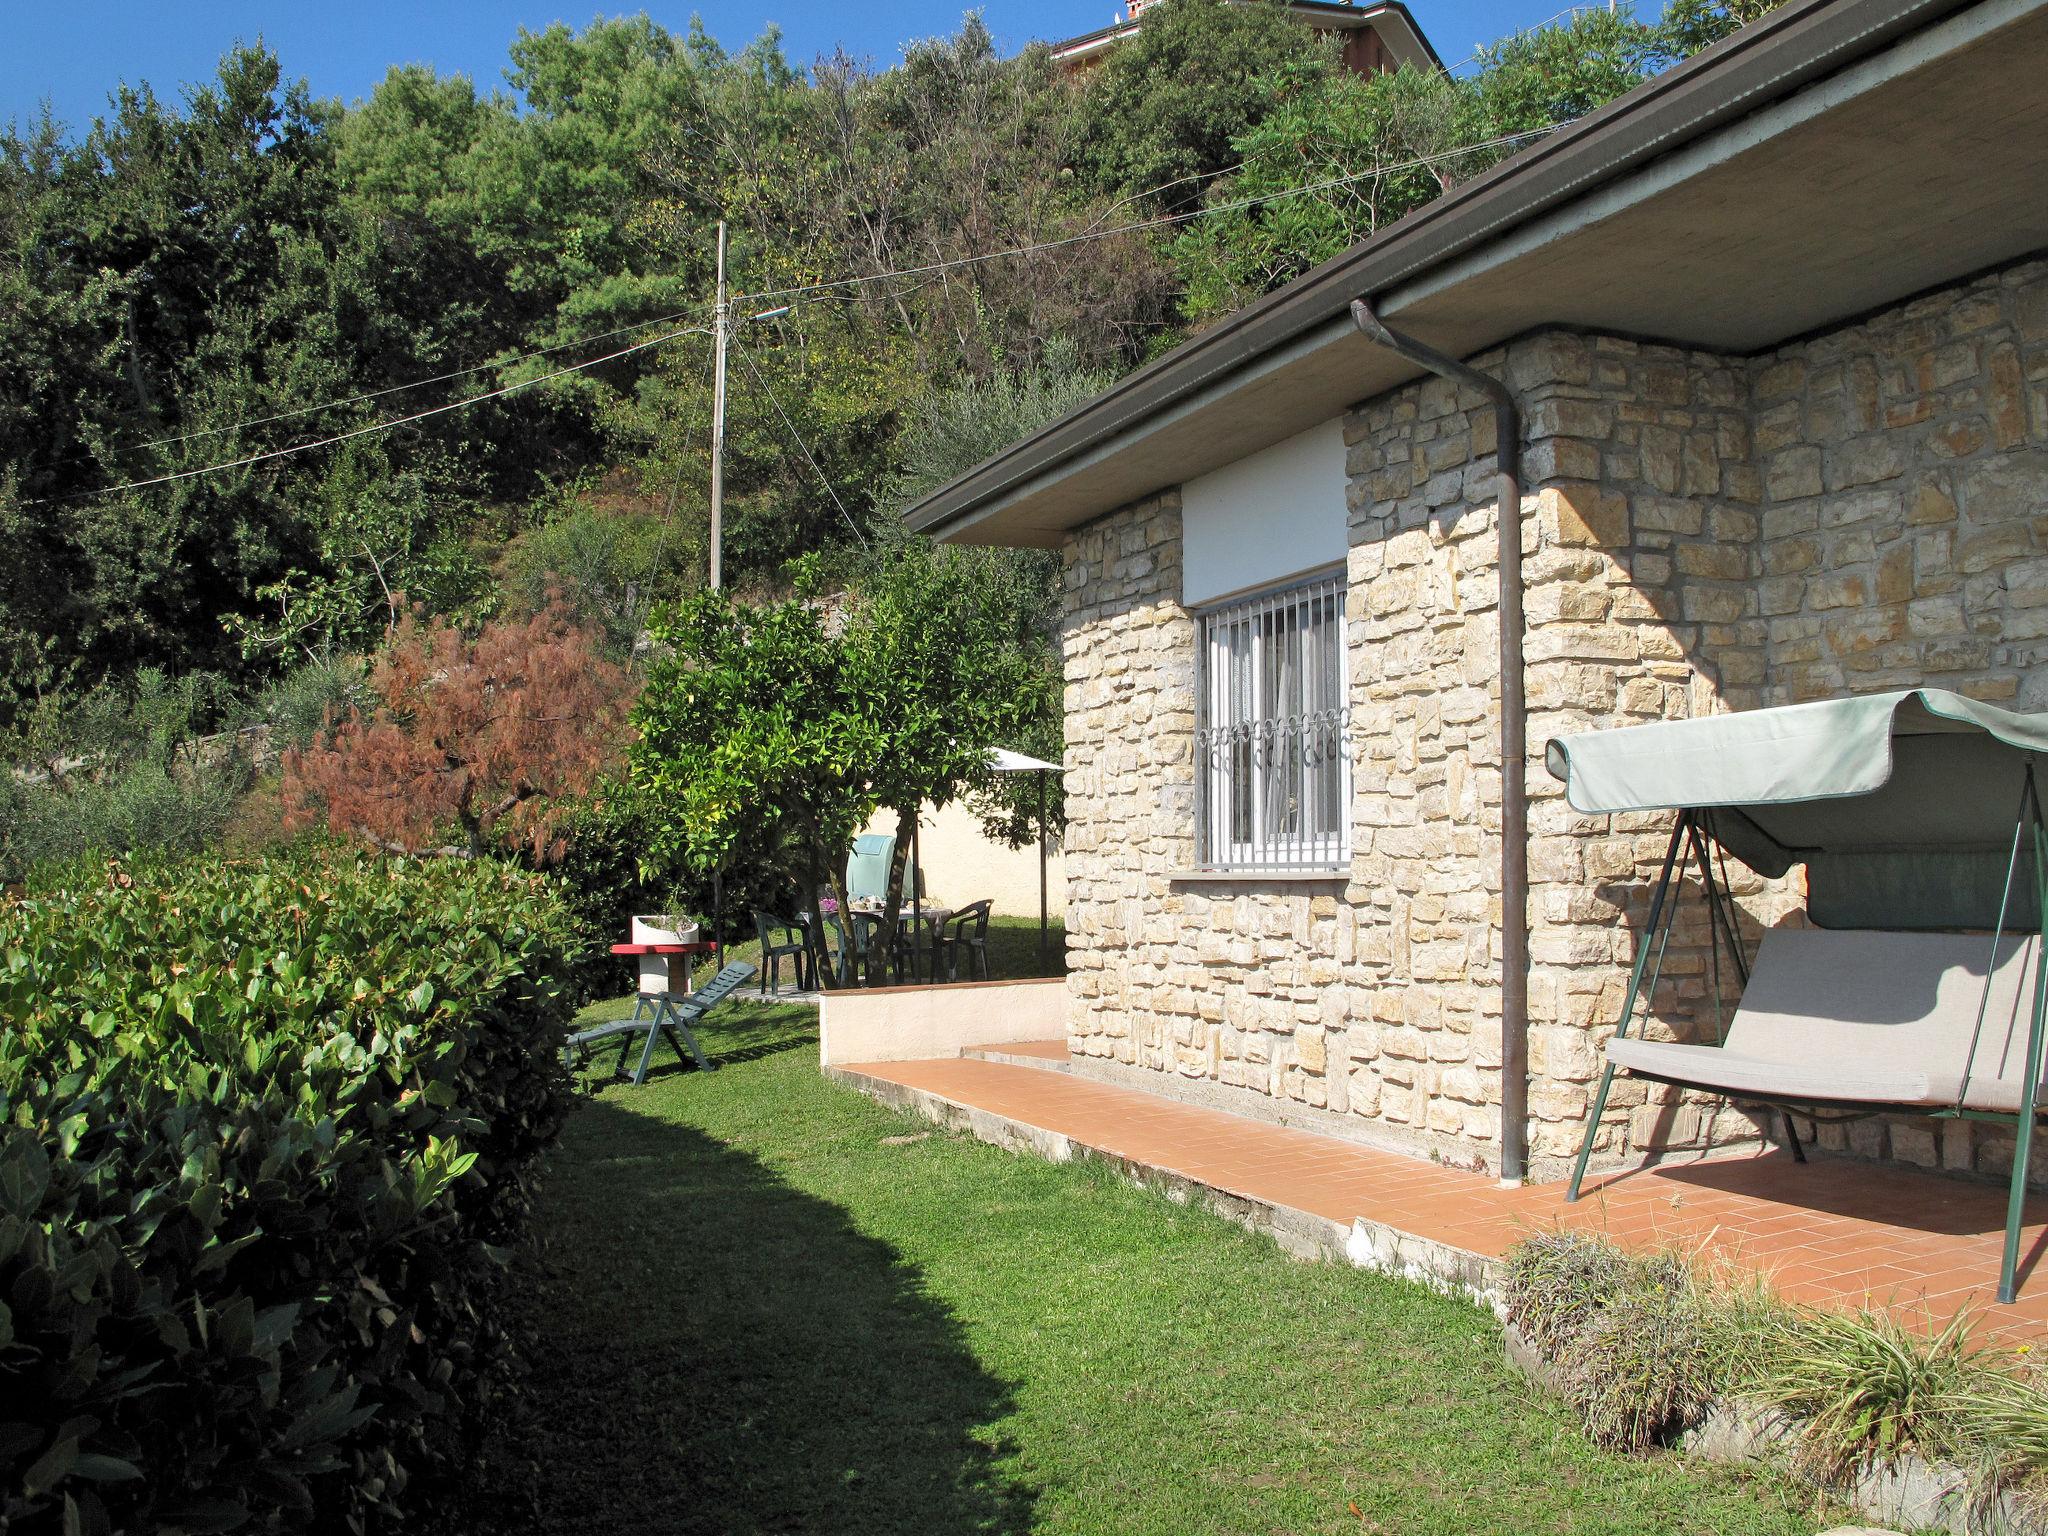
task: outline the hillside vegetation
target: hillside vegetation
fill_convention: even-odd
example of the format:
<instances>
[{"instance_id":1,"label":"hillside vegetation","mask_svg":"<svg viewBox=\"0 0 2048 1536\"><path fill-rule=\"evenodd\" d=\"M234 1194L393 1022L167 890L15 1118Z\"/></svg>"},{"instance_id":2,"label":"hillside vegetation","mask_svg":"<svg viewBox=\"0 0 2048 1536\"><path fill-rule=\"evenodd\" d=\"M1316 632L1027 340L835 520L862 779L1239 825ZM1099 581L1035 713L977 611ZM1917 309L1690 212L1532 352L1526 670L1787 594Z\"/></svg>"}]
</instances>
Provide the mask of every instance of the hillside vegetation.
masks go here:
<instances>
[{"instance_id":1,"label":"hillside vegetation","mask_svg":"<svg viewBox=\"0 0 2048 1536\"><path fill-rule=\"evenodd\" d=\"M316 99L262 46L230 50L213 78L181 90L123 83L92 123L18 122L0 135L0 672L0 729L31 784L121 791L91 822L136 843L163 821L189 846L199 823L165 808L165 743L114 750L76 739L77 721L130 720L123 742L152 742L154 699L185 700L188 734L265 718L304 740L409 607L468 627L564 604L625 658L654 608L702 584L707 552L714 227L730 224L734 314L724 556L729 583L757 597L787 591L792 560L816 554L842 586L887 563L901 505L1190 333L1732 29L1764 0L1678 0L1655 25L1622 10L1587 10L1456 59L1454 72L1348 76L1328 45L1271 3L1171 0L1097 70L1070 77L1038 45L1004 58L973 14L954 36L911 42L889 67L837 55L795 64L771 32L733 53L696 26L680 37L641 15L518 35L499 86L402 66L354 105ZM1053 571L1042 555L988 565L988 580L1032 588L1050 646ZM39 812L17 782L0 810L60 853L79 818Z\"/></svg>"}]
</instances>

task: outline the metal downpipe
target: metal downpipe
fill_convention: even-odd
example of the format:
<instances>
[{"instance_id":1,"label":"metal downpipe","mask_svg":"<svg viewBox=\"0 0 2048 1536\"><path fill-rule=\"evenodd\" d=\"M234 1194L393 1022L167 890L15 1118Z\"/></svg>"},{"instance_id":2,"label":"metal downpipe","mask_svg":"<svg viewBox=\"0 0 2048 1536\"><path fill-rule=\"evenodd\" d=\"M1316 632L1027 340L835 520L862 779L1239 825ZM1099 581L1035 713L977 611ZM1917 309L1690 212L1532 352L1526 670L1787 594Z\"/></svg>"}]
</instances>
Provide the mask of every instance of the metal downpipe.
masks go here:
<instances>
[{"instance_id":1,"label":"metal downpipe","mask_svg":"<svg viewBox=\"0 0 2048 1536\"><path fill-rule=\"evenodd\" d=\"M1481 392L1494 406L1499 481L1497 514L1501 796L1502 1116L1500 1175L1503 1184L1520 1184L1527 1175L1527 1065L1529 948L1528 887L1527 731L1524 665L1520 422L1514 397L1502 382L1385 326L1366 298L1354 299L1349 307L1356 327L1371 340L1443 378Z\"/></svg>"}]
</instances>

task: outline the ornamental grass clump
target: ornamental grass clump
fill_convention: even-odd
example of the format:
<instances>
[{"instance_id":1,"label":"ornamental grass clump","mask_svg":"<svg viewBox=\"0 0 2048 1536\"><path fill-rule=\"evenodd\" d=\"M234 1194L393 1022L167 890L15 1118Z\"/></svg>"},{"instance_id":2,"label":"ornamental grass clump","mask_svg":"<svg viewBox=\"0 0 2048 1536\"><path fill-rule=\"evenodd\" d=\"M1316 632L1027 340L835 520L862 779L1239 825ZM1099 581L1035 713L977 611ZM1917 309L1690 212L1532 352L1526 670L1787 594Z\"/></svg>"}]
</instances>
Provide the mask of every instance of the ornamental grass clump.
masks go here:
<instances>
[{"instance_id":1,"label":"ornamental grass clump","mask_svg":"<svg viewBox=\"0 0 2048 1536\"><path fill-rule=\"evenodd\" d=\"M1960 1450L1953 1415L1945 1410L1977 1374L1976 1352L1968 1341L1969 1315L1959 1311L1946 1327L1925 1333L1889 1313L1867 1309L1854 1313L1789 1308L1765 1321L1755 1337L1732 1344L1734 1384L1743 1395L1778 1410L1799 1425L1800 1455L1824 1475L1837 1476L1869 1465L1890 1463L1909 1450L1932 1460L1958 1459Z\"/></svg>"},{"instance_id":2,"label":"ornamental grass clump","mask_svg":"<svg viewBox=\"0 0 2048 1536\"><path fill-rule=\"evenodd\" d=\"M1796 1464L1809 1475L1835 1486L1869 1469L1895 1466L1908 1455L1961 1468L1985 1509L2001 1498L2027 1521L2048 1521L2048 1379L2029 1348L1980 1342L1973 1315L1959 1311L1945 1327L1873 1308L1849 1313L1786 1304L1758 1278L1707 1270L1679 1253L1630 1251L1596 1235L1559 1230L1530 1237L1508 1255L1506 1301L1509 1321L1546 1362L1548 1378L1580 1417L1590 1437L1607 1448L1640 1450L1699 1422L1717 1400L1764 1411L1784 1426Z\"/></svg>"},{"instance_id":3,"label":"ornamental grass clump","mask_svg":"<svg viewBox=\"0 0 2048 1536\"><path fill-rule=\"evenodd\" d=\"M1712 1396L1716 1377L1709 1304L1689 1265L1670 1253L1631 1253L1596 1237L1567 1231L1532 1236L1509 1255L1507 1301L1510 1320L1548 1361L1554 1383L1580 1415L1591 1438L1610 1450L1639 1450L1669 1437L1693 1421Z\"/></svg>"},{"instance_id":4,"label":"ornamental grass clump","mask_svg":"<svg viewBox=\"0 0 2048 1536\"><path fill-rule=\"evenodd\" d=\"M2016 1509L2038 1527L2048 1528L2048 1371L2031 1361L2032 1346L2022 1346L2007 1356L1988 1349L1980 1361L1984 1368L1943 1402L1943 1411L1959 1427L1968 1462L1979 1469L1988 1487L2008 1493Z\"/></svg>"},{"instance_id":5,"label":"ornamental grass clump","mask_svg":"<svg viewBox=\"0 0 2048 1536\"><path fill-rule=\"evenodd\" d=\"M2048 1513L2048 1385L2022 1352L1974 1338L1972 1314L1960 1310L1940 1329L1871 1309L1851 1313L1783 1308L1751 1336L1730 1347L1732 1387L1743 1396L1780 1411L1795 1425L1797 1456L1812 1472L1836 1480L1868 1468L1892 1465L1909 1453L1970 1472L1980 1497L2006 1495L2037 1518Z\"/></svg>"},{"instance_id":6,"label":"ornamental grass clump","mask_svg":"<svg viewBox=\"0 0 2048 1536\"><path fill-rule=\"evenodd\" d=\"M555 1136L567 1100L555 1053L568 1015L569 921L545 881L487 861L413 862L309 852L267 859L108 871L0 911L0 1529L12 1531L371 1531L434 1518L480 1470L475 1458L515 1362L496 1309L506 1249L524 1229L538 1157Z\"/></svg>"}]
</instances>

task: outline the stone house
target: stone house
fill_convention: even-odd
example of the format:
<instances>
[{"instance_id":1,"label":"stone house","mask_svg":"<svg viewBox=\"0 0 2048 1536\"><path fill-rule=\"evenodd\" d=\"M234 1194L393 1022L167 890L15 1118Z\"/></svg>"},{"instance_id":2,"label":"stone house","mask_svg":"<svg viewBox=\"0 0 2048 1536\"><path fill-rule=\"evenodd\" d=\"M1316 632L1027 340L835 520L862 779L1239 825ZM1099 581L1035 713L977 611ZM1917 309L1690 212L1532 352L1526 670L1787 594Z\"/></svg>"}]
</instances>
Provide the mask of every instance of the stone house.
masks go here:
<instances>
[{"instance_id":1,"label":"stone house","mask_svg":"<svg viewBox=\"0 0 2048 1536\"><path fill-rule=\"evenodd\" d=\"M1554 1177L1577 1147L1669 819L1577 816L1542 765L1548 739L1578 730L1926 683L2027 709L2048 701L2048 0L1793 0L1775 13L1232 317L912 507L909 523L946 540L1059 548L1064 559L1071 1047L1078 1071L1515 1176ZM1596 1141L1606 1164L1765 1133L1715 1101L1624 1079ZM1823 1129L1823 1146L1956 1170L2010 1167L2010 1133L1903 1118ZM1691 1039L1712 999L1703 949L1668 962L1657 1027ZM1416 337L1506 388L1517 440L1501 454L1497 407L1471 374L1444 376L1393 345ZM1798 872L1741 889L1754 922L1799 921ZM1502 541L1503 486L1521 514Z\"/></svg>"}]
</instances>

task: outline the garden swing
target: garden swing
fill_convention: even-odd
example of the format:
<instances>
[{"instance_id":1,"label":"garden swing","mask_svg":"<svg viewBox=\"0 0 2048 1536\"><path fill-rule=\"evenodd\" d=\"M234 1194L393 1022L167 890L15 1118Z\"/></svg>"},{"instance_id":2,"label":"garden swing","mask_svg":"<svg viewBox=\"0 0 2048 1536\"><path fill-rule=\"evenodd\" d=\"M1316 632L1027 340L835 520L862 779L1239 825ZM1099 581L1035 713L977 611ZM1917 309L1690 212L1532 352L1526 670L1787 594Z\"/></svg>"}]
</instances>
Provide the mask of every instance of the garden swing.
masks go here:
<instances>
[{"instance_id":1,"label":"garden swing","mask_svg":"<svg viewBox=\"0 0 2048 1536\"><path fill-rule=\"evenodd\" d=\"M2048 764L2048 715L2008 712L1943 690L1919 689L1603 731L1552 740L1546 759L1580 814L1677 812L1632 968L1629 987L1566 1197L1576 1201L1615 1072L1708 1091L1783 1114L1795 1154L1804 1161L1794 1116L1819 1122L1898 1112L2013 1125L2016 1134L1998 1299L2013 1302L2034 1123L2044 1104L2043 1073L2048 846L2040 777ZM1629 1034L1640 1001L1653 997L1690 870L1708 916L1715 1044L1669 1043ZM1806 865L1808 928L1767 929L1753 958L1745 954L1725 864L1730 856L1770 879ZM1723 947L1743 992L1724 1029L1719 1008Z\"/></svg>"}]
</instances>

